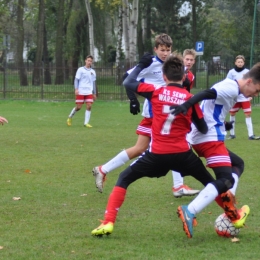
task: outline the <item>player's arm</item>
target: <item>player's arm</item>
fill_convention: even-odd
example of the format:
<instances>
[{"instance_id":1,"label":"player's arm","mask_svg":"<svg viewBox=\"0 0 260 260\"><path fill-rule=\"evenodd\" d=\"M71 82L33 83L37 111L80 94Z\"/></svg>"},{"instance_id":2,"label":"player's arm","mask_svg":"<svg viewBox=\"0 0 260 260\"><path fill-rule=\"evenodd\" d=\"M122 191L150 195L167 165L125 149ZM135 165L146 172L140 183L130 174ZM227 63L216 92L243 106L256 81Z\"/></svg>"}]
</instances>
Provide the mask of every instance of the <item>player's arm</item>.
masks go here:
<instances>
[{"instance_id":1,"label":"player's arm","mask_svg":"<svg viewBox=\"0 0 260 260\"><path fill-rule=\"evenodd\" d=\"M5 118L0 116L0 124L3 125L4 123L8 123L8 120Z\"/></svg>"},{"instance_id":2,"label":"player's arm","mask_svg":"<svg viewBox=\"0 0 260 260\"><path fill-rule=\"evenodd\" d=\"M175 115L177 115L181 113L186 114L189 108L203 100L214 99L218 98L217 97L217 93L215 89L213 88L211 89L202 91L196 94L191 98L181 105L175 106L171 106L170 108L172 112L171 113Z\"/></svg>"},{"instance_id":3,"label":"player's arm","mask_svg":"<svg viewBox=\"0 0 260 260\"><path fill-rule=\"evenodd\" d=\"M204 119L203 114L198 104L196 104L191 108L192 110L192 121L193 123L196 127L201 133L206 134L208 130L208 127Z\"/></svg>"},{"instance_id":4,"label":"player's arm","mask_svg":"<svg viewBox=\"0 0 260 260\"><path fill-rule=\"evenodd\" d=\"M74 81L75 95L78 95L79 81L79 79L75 77Z\"/></svg>"}]
</instances>

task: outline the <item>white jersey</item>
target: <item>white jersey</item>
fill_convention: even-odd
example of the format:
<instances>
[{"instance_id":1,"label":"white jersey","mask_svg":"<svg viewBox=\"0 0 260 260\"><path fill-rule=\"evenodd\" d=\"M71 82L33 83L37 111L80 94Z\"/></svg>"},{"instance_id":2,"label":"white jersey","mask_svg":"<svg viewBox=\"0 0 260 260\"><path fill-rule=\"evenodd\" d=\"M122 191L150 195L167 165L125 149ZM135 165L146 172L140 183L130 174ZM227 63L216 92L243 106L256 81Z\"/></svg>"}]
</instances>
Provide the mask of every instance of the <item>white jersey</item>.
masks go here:
<instances>
[{"instance_id":1,"label":"white jersey","mask_svg":"<svg viewBox=\"0 0 260 260\"><path fill-rule=\"evenodd\" d=\"M204 116L204 118L208 126L208 130L207 134L201 134L193 124L192 126L192 130L189 135L189 140L191 144L197 144L212 141L224 141L226 133L224 123L226 116L237 101L237 98L239 94L239 87L236 81L228 79L222 81L213 85L212 89L216 89L217 96L215 100L203 100L200 106L202 109Z\"/></svg>"},{"instance_id":2,"label":"white jersey","mask_svg":"<svg viewBox=\"0 0 260 260\"><path fill-rule=\"evenodd\" d=\"M79 68L78 67L75 78L79 80L78 91L79 89L79 95L91 95L93 92L93 87L94 83L96 80L96 75L95 71L91 68L87 68L84 66Z\"/></svg>"},{"instance_id":3,"label":"white jersey","mask_svg":"<svg viewBox=\"0 0 260 260\"><path fill-rule=\"evenodd\" d=\"M163 61L162 61L156 56L154 57L153 58L153 63L147 68L143 69L140 73L137 78L137 80L143 82L153 84L157 86L162 86L166 85L165 81L163 79L162 73L162 69ZM151 102L146 99L145 100L143 106L142 116L148 118L152 118L153 116L152 111ZM133 68L126 72L129 74L133 71L134 68Z\"/></svg>"},{"instance_id":4,"label":"white jersey","mask_svg":"<svg viewBox=\"0 0 260 260\"><path fill-rule=\"evenodd\" d=\"M227 75L227 78L234 80L238 80L242 78L244 74L245 74L250 70L246 68L245 69L239 72L237 72L234 68L230 70ZM240 94L238 97L237 102L243 102L252 100L250 98L246 98L243 94Z\"/></svg>"}]
</instances>

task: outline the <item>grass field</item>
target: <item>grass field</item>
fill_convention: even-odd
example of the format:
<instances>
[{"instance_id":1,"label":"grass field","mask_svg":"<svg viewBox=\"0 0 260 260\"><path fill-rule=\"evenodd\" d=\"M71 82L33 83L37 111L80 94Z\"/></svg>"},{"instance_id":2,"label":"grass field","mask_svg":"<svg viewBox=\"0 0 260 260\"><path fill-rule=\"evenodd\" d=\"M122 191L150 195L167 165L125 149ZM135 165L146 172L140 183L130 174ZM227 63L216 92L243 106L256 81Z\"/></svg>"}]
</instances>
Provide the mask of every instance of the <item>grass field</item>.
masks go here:
<instances>
[{"instance_id":1,"label":"grass field","mask_svg":"<svg viewBox=\"0 0 260 260\"><path fill-rule=\"evenodd\" d=\"M107 237L97 238L90 235L91 230L97 227L104 213L108 197L120 173L125 167L120 168L109 174L103 194L97 193L91 171L94 166L104 163L123 149L134 145L136 140L135 129L142 117L129 114L128 103L98 101L94 104L90 122L94 128L88 129L83 127L83 110L75 114L72 127L67 127L66 120L75 102L52 102L0 101L0 115L9 119L9 124L0 127L0 159L1 163L0 178L1 185L0 194L1 211L0 244L0 259L23 260L106 259L112 260L127 259L172 259L176 260L197 259L223 260L227 259L260 259L259 247L260 235L260 207L259 203L260 191L259 159L260 141L248 141L243 112L237 114L236 139L226 141L227 146L245 160L245 171L241 179L237 192L238 207L248 203L252 211L247 221L247 227L241 230L238 243L232 243L230 239L217 236L214 230L214 220L223 212L214 202L197 216L198 225L194 230L194 238L188 239L182 229L182 225L176 214L177 205L188 204L192 198L175 199L171 193L172 179L170 172L166 177L158 179L143 178L129 187L125 202L119 212L113 234ZM254 107L252 116L256 135L260 134L260 107ZM184 181L193 188L201 189L202 185L189 176ZM14 201L12 197L21 197L21 200Z\"/></svg>"}]
</instances>

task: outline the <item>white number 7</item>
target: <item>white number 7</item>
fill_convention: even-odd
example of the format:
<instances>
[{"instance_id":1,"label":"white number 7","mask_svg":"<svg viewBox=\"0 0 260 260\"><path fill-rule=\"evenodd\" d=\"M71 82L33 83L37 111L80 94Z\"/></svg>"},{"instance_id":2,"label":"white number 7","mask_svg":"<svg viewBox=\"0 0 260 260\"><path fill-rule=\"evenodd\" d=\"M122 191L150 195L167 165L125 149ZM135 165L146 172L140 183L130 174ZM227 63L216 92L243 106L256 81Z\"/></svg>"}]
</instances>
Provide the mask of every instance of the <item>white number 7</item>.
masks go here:
<instances>
[{"instance_id":1,"label":"white number 7","mask_svg":"<svg viewBox=\"0 0 260 260\"><path fill-rule=\"evenodd\" d=\"M170 106L168 105L163 105L163 109L162 113L164 114L168 114L168 115L165 121L161 130L161 134L164 135L169 135L170 133L171 127L173 122L175 118L175 115L171 114L170 111Z\"/></svg>"}]
</instances>

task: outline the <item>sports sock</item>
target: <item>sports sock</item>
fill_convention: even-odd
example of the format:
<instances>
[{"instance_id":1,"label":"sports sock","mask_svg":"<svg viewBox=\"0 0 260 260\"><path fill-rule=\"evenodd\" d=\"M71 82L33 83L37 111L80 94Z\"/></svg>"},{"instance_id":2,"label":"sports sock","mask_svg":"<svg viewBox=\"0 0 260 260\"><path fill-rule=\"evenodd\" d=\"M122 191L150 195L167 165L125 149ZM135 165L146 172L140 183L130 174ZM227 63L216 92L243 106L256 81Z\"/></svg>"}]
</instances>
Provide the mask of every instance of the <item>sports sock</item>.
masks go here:
<instances>
[{"instance_id":1,"label":"sports sock","mask_svg":"<svg viewBox=\"0 0 260 260\"><path fill-rule=\"evenodd\" d=\"M124 201L126 193L127 190L121 187L117 186L116 185L113 189L111 194L110 194L106 209L104 217L104 224L110 222L114 223L116 219L117 215L118 212L120 208Z\"/></svg>"},{"instance_id":2,"label":"sports sock","mask_svg":"<svg viewBox=\"0 0 260 260\"><path fill-rule=\"evenodd\" d=\"M245 118L246 123L248 132L248 135L249 137L253 135L253 131L252 120L250 116L249 118Z\"/></svg>"},{"instance_id":3,"label":"sports sock","mask_svg":"<svg viewBox=\"0 0 260 260\"><path fill-rule=\"evenodd\" d=\"M72 118L77 111L75 107L74 107L70 113L69 116L69 118Z\"/></svg>"},{"instance_id":4,"label":"sports sock","mask_svg":"<svg viewBox=\"0 0 260 260\"><path fill-rule=\"evenodd\" d=\"M191 213L196 214L200 212L214 200L218 196L218 192L214 185L210 183L197 195L197 197L188 205L188 209Z\"/></svg>"},{"instance_id":5,"label":"sports sock","mask_svg":"<svg viewBox=\"0 0 260 260\"><path fill-rule=\"evenodd\" d=\"M175 189L178 188L183 185L183 178L179 172L173 171L172 170L173 182L173 186Z\"/></svg>"},{"instance_id":6,"label":"sports sock","mask_svg":"<svg viewBox=\"0 0 260 260\"><path fill-rule=\"evenodd\" d=\"M91 111L86 110L85 113L85 120L84 125L88 124L90 119Z\"/></svg>"},{"instance_id":7,"label":"sports sock","mask_svg":"<svg viewBox=\"0 0 260 260\"><path fill-rule=\"evenodd\" d=\"M124 150L121 152L105 164L101 166L101 168L102 172L106 174L115 169L123 165L128 161L130 160L125 150Z\"/></svg>"},{"instance_id":8,"label":"sports sock","mask_svg":"<svg viewBox=\"0 0 260 260\"><path fill-rule=\"evenodd\" d=\"M231 191L234 196L238 185L238 183L239 179L237 174L233 173L232 174L232 175L235 181L233 187L229 190Z\"/></svg>"},{"instance_id":9,"label":"sports sock","mask_svg":"<svg viewBox=\"0 0 260 260\"><path fill-rule=\"evenodd\" d=\"M230 121L234 121L233 126L233 127L230 131L230 135L235 135L235 116L230 116Z\"/></svg>"}]
</instances>

